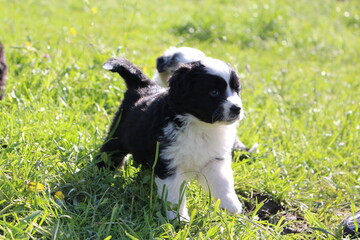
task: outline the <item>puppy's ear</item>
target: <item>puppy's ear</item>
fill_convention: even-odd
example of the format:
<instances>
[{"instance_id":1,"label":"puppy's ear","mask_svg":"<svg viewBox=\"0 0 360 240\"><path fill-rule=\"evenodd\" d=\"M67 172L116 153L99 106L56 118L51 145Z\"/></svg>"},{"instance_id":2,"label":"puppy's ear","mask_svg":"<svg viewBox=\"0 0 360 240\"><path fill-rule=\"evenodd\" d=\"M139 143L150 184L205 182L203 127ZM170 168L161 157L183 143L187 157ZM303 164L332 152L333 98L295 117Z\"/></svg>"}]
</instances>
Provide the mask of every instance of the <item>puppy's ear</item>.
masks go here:
<instances>
[{"instance_id":1,"label":"puppy's ear","mask_svg":"<svg viewBox=\"0 0 360 240\"><path fill-rule=\"evenodd\" d=\"M166 67L168 61L168 57L164 56L160 56L162 57L158 57L156 60L156 68L159 73L167 71L166 70L165 71Z\"/></svg>"},{"instance_id":2,"label":"puppy's ear","mask_svg":"<svg viewBox=\"0 0 360 240\"><path fill-rule=\"evenodd\" d=\"M240 92L242 88L240 80L237 74L234 70L231 71L230 82L230 87L236 91L238 93Z\"/></svg>"},{"instance_id":3,"label":"puppy's ear","mask_svg":"<svg viewBox=\"0 0 360 240\"><path fill-rule=\"evenodd\" d=\"M174 73L169 80L169 91L170 99L175 103L181 103L184 98L188 93L190 89L191 82L189 77L189 73L192 67L191 64L182 64Z\"/></svg>"}]
</instances>

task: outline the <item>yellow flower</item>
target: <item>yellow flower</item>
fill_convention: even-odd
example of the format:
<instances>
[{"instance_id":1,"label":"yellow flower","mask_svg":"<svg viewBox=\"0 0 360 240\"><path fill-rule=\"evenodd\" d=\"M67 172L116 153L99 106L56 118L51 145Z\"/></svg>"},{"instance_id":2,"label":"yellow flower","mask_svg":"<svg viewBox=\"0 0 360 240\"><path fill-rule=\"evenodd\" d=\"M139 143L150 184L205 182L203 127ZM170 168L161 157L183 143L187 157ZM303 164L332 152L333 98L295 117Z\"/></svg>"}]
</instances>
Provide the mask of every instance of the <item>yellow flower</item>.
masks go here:
<instances>
[{"instance_id":1,"label":"yellow flower","mask_svg":"<svg viewBox=\"0 0 360 240\"><path fill-rule=\"evenodd\" d=\"M31 47L32 46L31 42L27 41L26 40L25 44L27 47Z\"/></svg>"},{"instance_id":2,"label":"yellow flower","mask_svg":"<svg viewBox=\"0 0 360 240\"><path fill-rule=\"evenodd\" d=\"M61 200L65 198L64 194L60 191L57 191L56 193L55 191L54 198L57 199Z\"/></svg>"},{"instance_id":3,"label":"yellow flower","mask_svg":"<svg viewBox=\"0 0 360 240\"><path fill-rule=\"evenodd\" d=\"M78 33L77 32L75 28L71 27L70 29L70 33L74 36Z\"/></svg>"},{"instance_id":4,"label":"yellow flower","mask_svg":"<svg viewBox=\"0 0 360 240\"><path fill-rule=\"evenodd\" d=\"M143 71L146 75L150 75L149 74L147 66L145 66L143 67Z\"/></svg>"},{"instance_id":5,"label":"yellow flower","mask_svg":"<svg viewBox=\"0 0 360 240\"><path fill-rule=\"evenodd\" d=\"M43 191L45 188L43 184L42 183L30 182L28 185L28 186L31 190L38 191Z\"/></svg>"},{"instance_id":6,"label":"yellow flower","mask_svg":"<svg viewBox=\"0 0 360 240\"><path fill-rule=\"evenodd\" d=\"M92 7L91 10L91 11L93 14L97 14L98 11L96 7Z\"/></svg>"}]
</instances>

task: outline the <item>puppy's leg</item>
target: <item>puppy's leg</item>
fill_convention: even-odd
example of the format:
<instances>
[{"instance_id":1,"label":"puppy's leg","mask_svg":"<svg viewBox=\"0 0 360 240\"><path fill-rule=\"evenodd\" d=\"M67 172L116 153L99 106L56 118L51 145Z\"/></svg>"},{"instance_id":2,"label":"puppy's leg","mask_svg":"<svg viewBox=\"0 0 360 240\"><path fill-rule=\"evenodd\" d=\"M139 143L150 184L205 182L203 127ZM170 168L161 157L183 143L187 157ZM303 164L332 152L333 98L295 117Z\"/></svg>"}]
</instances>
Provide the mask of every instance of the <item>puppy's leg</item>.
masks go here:
<instances>
[{"instance_id":1,"label":"puppy's leg","mask_svg":"<svg viewBox=\"0 0 360 240\"><path fill-rule=\"evenodd\" d=\"M186 197L185 193L186 183L186 179L179 174L177 173L171 176L164 179L161 179L157 177L155 179L156 184L159 198L162 198L165 202L165 203L169 202L173 205L178 206L178 210L179 216L181 221L189 221L190 219L186 205ZM176 210L171 209L167 211L167 215L170 220L176 219L177 215ZM169 207L172 208L172 206Z\"/></svg>"},{"instance_id":2,"label":"puppy's leg","mask_svg":"<svg viewBox=\"0 0 360 240\"><path fill-rule=\"evenodd\" d=\"M124 152L102 152L104 153L100 153L98 157L99 160L96 165L97 165L98 168L104 168L109 167L110 170L114 171L117 169L122 169L124 165L125 161L125 156L128 154Z\"/></svg>"},{"instance_id":3,"label":"puppy's leg","mask_svg":"<svg viewBox=\"0 0 360 240\"><path fill-rule=\"evenodd\" d=\"M233 151L238 150L243 151L247 151L248 153L252 153L256 151L258 147L258 144L256 143L250 148L246 147L246 146L244 143L243 144L239 138L236 138L232 149Z\"/></svg>"},{"instance_id":4,"label":"puppy's leg","mask_svg":"<svg viewBox=\"0 0 360 240\"><path fill-rule=\"evenodd\" d=\"M122 168L124 164L124 159L128 152L124 150L122 150L120 142L115 140L110 140L103 145L101 149L101 153L99 154L97 160L98 158L97 167L100 168L109 167L111 171L112 170L115 170L119 168Z\"/></svg>"},{"instance_id":5,"label":"puppy's leg","mask_svg":"<svg viewBox=\"0 0 360 240\"><path fill-rule=\"evenodd\" d=\"M242 143L239 138L236 138L233 146L233 149L236 150L236 149L243 150L247 151L247 146L246 148L245 144Z\"/></svg>"},{"instance_id":6,"label":"puppy's leg","mask_svg":"<svg viewBox=\"0 0 360 240\"><path fill-rule=\"evenodd\" d=\"M227 159L212 160L201 172L198 176L198 180L202 186L206 189L210 191L215 200L219 199L221 200L220 207L226 210L231 213L237 214L242 212L242 205L239 200L237 196L235 191L234 186L233 172L231 168L231 160Z\"/></svg>"}]
</instances>

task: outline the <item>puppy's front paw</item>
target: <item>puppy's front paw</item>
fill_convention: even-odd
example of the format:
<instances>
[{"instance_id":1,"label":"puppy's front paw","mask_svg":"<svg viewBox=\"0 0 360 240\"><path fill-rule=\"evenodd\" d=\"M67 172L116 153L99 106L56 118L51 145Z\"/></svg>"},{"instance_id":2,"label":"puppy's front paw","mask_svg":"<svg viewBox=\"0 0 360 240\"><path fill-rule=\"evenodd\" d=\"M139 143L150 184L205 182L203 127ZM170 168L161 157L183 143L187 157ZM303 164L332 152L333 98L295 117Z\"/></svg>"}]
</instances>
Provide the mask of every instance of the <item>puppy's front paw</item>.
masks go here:
<instances>
[{"instance_id":1,"label":"puppy's front paw","mask_svg":"<svg viewBox=\"0 0 360 240\"><path fill-rule=\"evenodd\" d=\"M242 211L242 205L236 196L233 197L225 199L221 199L220 208L224 209L228 212L234 214L240 214Z\"/></svg>"}]
</instances>

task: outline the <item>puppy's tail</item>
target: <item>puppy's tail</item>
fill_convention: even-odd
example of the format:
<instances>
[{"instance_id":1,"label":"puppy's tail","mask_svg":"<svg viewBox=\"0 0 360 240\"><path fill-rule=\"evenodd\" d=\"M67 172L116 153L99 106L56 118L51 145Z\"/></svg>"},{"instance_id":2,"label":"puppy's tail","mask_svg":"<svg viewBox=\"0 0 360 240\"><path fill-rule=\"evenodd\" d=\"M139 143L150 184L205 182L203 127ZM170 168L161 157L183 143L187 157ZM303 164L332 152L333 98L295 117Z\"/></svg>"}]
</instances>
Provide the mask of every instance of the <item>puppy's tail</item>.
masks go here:
<instances>
[{"instance_id":1,"label":"puppy's tail","mask_svg":"<svg viewBox=\"0 0 360 240\"><path fill-rule=\"evenodd\" d=\"M143 88L148 86L151 84L151 80L139 69L133 64L131 62L124 58L113 58L108 60L104 65L103 63L103 68L110 71L119 73L120 76L124 79L128 89L134 89Z\"/></svg>"}]
</instances>

